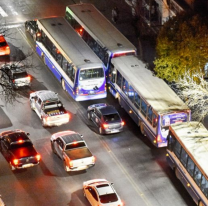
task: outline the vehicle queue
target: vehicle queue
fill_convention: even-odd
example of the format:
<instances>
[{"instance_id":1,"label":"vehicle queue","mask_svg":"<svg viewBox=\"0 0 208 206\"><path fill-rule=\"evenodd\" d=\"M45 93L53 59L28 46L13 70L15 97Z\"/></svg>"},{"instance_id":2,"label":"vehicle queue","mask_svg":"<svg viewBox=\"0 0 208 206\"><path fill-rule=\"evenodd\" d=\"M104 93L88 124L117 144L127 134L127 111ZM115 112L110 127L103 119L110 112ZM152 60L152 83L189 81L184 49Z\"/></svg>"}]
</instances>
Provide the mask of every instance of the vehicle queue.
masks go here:
<instances>
[{"instance_id":1,"label":"vehicle queue","mask_svg":"<svg viewBox=\"0 0 208 206\"><path fill-rule=\"evenodd\" d=\"M62 116L59 116L58 120L58 124L46 124L51 121L50 118L54 120L56 115L61 113L66 114L62 104L58 99L56 94L51 91L38 91L30 97L31 109L35 111L41 119L43 126L58 126L67 123L70 119L70 115L67 114L62 123ZM29 133L22 132L22 135L9 135L14 133L18 133L20 131L6 131L0 134L0 149L2 153L6 138L7 139L6 148L9 150L4 153L10 165L12 170L22 168L28 168L37 165L29 161L35 158L39 162L36 163L39 164L40 158L40 154L35 154L34 158L28 151L27 156L21 157L18 161L11 151L14 146L21 150L27 150L28 145L25 143L29 141L23 134L29 135ZM100 134L122 132L124 123L120 116L113 106L111 106L101 103L96 105L92 105L88 107L88 119L93 121L98 126ZM83 185L84 194L92 206L99 204L100 205L107 205L113 202L117 206L122 206L123 203L113 187L113 184L104 179L97 179L84 182ZM178 116L171 116L165 115L160 118L153 116L152 108L144 98L142 103L142 94L140 95L139 107L143 116L146 116L147 122L151 119L153 127L159 120L162 123L161 132L165 133L166 139L168 135L167 128L172 124L176 125L180 122L190 122L190 112L188 108L183 105L183 114ZM111 69L111 77L112 83L117 83L121 90L129 99L128 101L132 102L138 110L138 102L134 104L134 101L138 100L138 93L136 97L135 88L131 87L132 85L125 82L127 78L122 77L122 81L118 83L119 75L115 78L115 69ZM72 151L75 147L66 146L69 144L66 140L69 134L65 135L59 135L61 142L55 141L53 142L52 149L55 154L59 151L65 151L65 153L59 153L60 159L65 159L62 155L67 153L67 148ZM69 168L71 160L69 157L68 164L64 164L66 172L71 170ZM199 206L207 205L204 200L199 200ZM73 139L74 144L78 144L82 140L82 136L81 139ZM118 60L113 60L115 67L119 66L119 57ZM95 165L95 158L89 165ZM83 166L79 170L89 168L92 166L87 167ZM114 91L110 90L112 94L116 92L115 86ZM41 108L44 112L44 116L41 115ZM30 28L26 27L26 31L30 31ZM26 159L24 163L22 163L22 158ZM39 109L38 107L38 101L41 106ZM125 75L121 71L120 76ZM26 86L23 82L20 86ZM130 108L129 112L131 115L132 111ZM125 106L126 102L120 105ZM69 132L77 134L76 132L71 131ZM80 144L80 147L87 146ZM114 126L119 125L119 129ZM54 144L56 144L56 149L54 149ZM53 106L55 101L56 107ZM52 134L51 140L54 139ZM117 68L116 72L120 72ZM147 135L145 131L143 135Z\"/></svg>"}]
</instances>

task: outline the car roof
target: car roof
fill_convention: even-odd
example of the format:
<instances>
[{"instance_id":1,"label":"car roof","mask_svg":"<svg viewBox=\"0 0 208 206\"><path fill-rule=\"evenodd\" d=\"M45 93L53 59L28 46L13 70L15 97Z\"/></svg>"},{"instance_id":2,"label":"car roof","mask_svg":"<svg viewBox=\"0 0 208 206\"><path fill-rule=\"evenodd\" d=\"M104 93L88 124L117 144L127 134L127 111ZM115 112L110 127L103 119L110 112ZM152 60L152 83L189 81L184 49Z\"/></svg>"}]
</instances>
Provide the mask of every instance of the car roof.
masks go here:
<instances>
[{"instance_id":1,"label":"car roof","mask_svg":"<svg viewBox=\"0 0 208 206\"><path fill-rule=\"evenodd\" d=\"M6 41L3 35L0 35L0 42L6 42Z\"/></svg>"},{"instance_id":2,"label":"car roof","mask_svg":"<svg viewBox=\"0 0 208 206\"><path fill-rule=\"evenodd\" d=\"M115 193L114 189L112 187L109 183L101 183L103 184L98 184L95 186L99 195L101 196L102 195L110 194Z\"/></svg>"},{"instance_id":3,"label":"car roof","mask_svg":"<svg viewBox=\"0 0 208 206\"><path fill-rule=\"evenodd\" d=\"M21 139L22 140L30 140L28 136L26 135L24 131L20 130L8 130L10 131L6 131L1 133L3 137L4 135L10 143L12 142L16 142Z\"/></svg>"},{"instance_id":4,"label":"car roof","mask_svg":"<svg viewBox=\"0 0 208 206\"><path fill-rule=\"evenodd\" d=\"M42 91L37 91L36 94L40 97L42 101L53 100L51 101L59 100L57 93L53 92L54 91L44 90L40 90Z\"/></svg>"},{"instance_id":5,"label":"car roof","mask_svg":"<svg viewBox=\"0 0 208 206\"><path fill-rule=\"evenodd\" d=\"M111 105L107 105L107 106L99 108L100 112L104 115L113 114L118 113L116 109L112 106Z\"/></svg>"},{"instance_id":6,"label":"car roof","mask_svg":"<svg viewBox=\"0 0 208 206\"><path fill-rule=\"evenodd\" d=\"M83 141L83 140L80 134L76 133L72 133L70 134L66 134L62 136L61 137L65 143L65 144L72 143L72 142L77 141L78 142L79 141Z\"/></svg>"}]
</instances>

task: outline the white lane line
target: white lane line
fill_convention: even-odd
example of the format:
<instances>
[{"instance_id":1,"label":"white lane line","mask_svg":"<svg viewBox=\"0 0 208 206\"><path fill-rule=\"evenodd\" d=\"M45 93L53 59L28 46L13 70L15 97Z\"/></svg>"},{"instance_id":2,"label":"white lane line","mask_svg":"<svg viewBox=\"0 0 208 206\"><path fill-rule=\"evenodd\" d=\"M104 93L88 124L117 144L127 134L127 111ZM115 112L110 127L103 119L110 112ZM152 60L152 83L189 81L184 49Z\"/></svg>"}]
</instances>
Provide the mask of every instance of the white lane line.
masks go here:
<instances>
[{"instance_id":1,"label":"white lane line","mask_svg":"<svg viewBox=\"0 0 208 206\"><path fill-rule=\"evenodd\" d=\"M1 8L3 7L0 7L0 15L4 17L7 17L8 16L6 12Z\"/></svg>"},{"instance_id":2,"label":"white lane line","mask_svg":"<svg viewBox=\"0 0 208 206\"><path fill-rule=\"evenodd\" d=\"M15 10L15 8L14 10L12 6L8 6L10 9L13 15L18 15L18 14Z\"/></svg>"}]
</instances>

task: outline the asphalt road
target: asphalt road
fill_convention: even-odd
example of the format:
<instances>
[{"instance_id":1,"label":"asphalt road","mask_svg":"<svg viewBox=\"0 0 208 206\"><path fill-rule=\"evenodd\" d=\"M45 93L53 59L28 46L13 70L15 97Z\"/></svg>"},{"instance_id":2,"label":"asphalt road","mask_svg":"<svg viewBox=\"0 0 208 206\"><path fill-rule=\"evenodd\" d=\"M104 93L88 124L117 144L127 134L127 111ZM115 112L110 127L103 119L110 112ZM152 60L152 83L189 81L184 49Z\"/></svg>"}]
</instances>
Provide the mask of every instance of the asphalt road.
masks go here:
<instances>
[{"instance_id":1,"label":"asphalt road","mask_svg":"<svg viewBox=\"0 0 208 206\"><path fill-rule=\"evenodd\" d=\"M42 160L39 166L23 170L12 172L6 160L0 154L0 193L7 206L51 206L55 205L84 206L89 206L89 204L82 194L82 182L88 180L98 178L105 178L110 181L114 182L115 188L126 206L167 206L181 206L186 205L191 206L195 205L186 191L176 177L174 173L168 166L165 159L165 148L158 149L153 147L147 139L141 135L139 129L122 108L120 108L116 100L109 94L107 99L93 101L79 102L75 102L67 93L63 91L59 83L35 52L28 60L35 66L28 71L32 76L32 87L23 91L17 91L22 96L13 104L6 104L1 96L0 101L0 132L12 129L21 129L29 133L37 151L41 154ZM96 158L96 166L86 171L67 173L64 170L63 165L60 159L52 153L50 146L50 136L54 133L63 130L73 130L83 134L86 141L90 149ZM30 108L28 98L31 91L43 90L46 89L58 92L60 97L66 108L70 113L72 118L68 124L56 127L46 129L42 127L41 122L37 115ZM98 134L96 129L92 123L87 119L86 110L88 105L100 102L106 102L115 106L118 110L126 123L124 132L118 134L102 136ZM11 56L11 60L18 60L19 57L27 54L34 50L34 44L30 36L25 34L24 27L21 25L10 30L10 37L8 41L12 51ZM69 2L62 0L56 11L59 13ZM30 4L35 16L37 6ZM50 7L54 9L58 1L55 1ZM46 7L46 0L41 3ZM30 18L25 14L23 19ZM3 63L5 59L1 58L0 61ZM25 2L16 1L22 4ZM14 0L9 2L14 4Z\"/></svg>"}]
</instances>

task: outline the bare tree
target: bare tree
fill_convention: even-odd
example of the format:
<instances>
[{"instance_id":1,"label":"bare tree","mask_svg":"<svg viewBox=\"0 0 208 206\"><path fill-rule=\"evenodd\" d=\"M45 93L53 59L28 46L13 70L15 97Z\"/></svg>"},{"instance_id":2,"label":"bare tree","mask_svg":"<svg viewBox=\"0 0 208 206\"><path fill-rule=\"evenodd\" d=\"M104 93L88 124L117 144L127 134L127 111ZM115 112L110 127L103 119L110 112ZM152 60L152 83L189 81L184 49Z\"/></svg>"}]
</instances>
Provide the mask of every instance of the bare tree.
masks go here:
<instances>
[{"instance_id":1,"label":"bare tree","mask_svg":"<svg viewBox=\"0 0 208 206\"><path fill-rule=\"evenodd\" d=\"M179 77L178 81L170 83L171 88L175 91L178 95L187 105L191 110L192 112L192 120L203 122L204 118L208 115L208 84L204 79L204 77L202 73L197 73L191 74L190 71L186 71L184 75Z\"/></svg>"}]
</instances>

